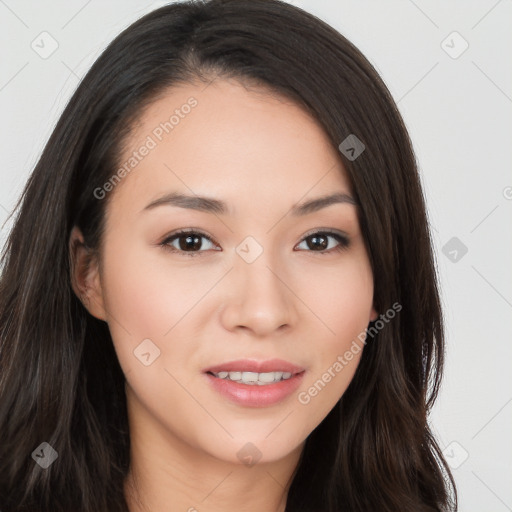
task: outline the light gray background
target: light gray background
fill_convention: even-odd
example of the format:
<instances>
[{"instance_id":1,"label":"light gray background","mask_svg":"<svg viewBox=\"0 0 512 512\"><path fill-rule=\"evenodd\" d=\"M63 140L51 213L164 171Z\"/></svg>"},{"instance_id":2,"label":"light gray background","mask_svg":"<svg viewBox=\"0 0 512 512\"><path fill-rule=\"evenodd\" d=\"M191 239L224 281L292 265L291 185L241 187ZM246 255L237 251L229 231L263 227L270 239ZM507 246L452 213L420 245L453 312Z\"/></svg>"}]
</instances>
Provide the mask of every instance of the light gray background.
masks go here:
<instances>
[{"instance_id":1,"label":"light gray background","mask_svg":"<svg viewBox=\"0 0 512 512\"><path fill-rule=\"evenodd\" d=\"M512 136L512 1L419 1L296 0L292 2L325 20L354 42L377 68L395 97L411 135L421 170L435 242L446 320L448 352L444 384L431 421L445 454L453 467L460 495L461 512L512 511L512 323L511 228L512 193L511 156ZM0 225L4 223L59 116L78 82L104 47L124 28L146 12L167 3L136 0L48 1L0 0L0 104L1 108ZM49 50L50 40L40 41L45 30L59 43L55 52L44 60L31 47L32 42ZM4 242L10 222L0 232L0 247ZM457 246L444 247L455 236ZM469 250L462 256L461 243ZM469 46L460 56L466 40Z\"/></svg>"}]
</instances>

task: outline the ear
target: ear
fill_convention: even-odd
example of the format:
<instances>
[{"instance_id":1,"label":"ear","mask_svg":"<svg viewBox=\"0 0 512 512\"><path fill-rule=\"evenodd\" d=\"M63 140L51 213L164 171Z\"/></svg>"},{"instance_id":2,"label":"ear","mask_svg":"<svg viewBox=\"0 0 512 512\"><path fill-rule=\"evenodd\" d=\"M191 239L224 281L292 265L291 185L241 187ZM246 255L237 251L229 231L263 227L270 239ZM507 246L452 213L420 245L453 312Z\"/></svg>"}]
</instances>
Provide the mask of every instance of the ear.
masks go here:
<instances>
[{"instance_id":1,"label":"ear","mask_svg":"<svg viewBox=\"0 0 512 512\"><path fill-rule=\"evenodd\" d=\"M96 256L85 244L83 235L78 227L74 226L71 232L69 240L69 250L71 266L71 284L74 291L77 296L91 315L101 320L106 321L106 313L101 285L99 269L99 263Z\"/></svg>"},{"instance_id":2,"label":"ear","mask_svg":"<svg viewBox=\"0 0 512 512\"><path fill-rule=\"evenodd\" d=\"M378 313L374 307L372 305L372 309L370 315L370 321L375 321L378 317Z\"/></svg>"}]
</instances>

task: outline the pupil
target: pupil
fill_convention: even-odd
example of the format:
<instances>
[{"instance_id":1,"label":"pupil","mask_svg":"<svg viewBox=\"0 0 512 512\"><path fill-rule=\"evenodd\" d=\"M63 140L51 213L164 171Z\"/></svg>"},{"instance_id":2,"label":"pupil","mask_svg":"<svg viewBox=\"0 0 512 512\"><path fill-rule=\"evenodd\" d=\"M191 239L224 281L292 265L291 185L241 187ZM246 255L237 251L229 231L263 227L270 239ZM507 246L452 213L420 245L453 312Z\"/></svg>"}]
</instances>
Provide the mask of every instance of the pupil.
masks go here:
<instances>
[{"instance_id":1,"label":"pupil","mask_svg":"<svg viewBox=\"0 0 512 512\"><path fill-rule=\"evenodd\" d=\"M201 246L201 242L200 237L191 235L188 235L180 237L180 241L179 245L181 250L199 249ZM182 241L185 240L184 244Z\"/></svg>"},{"instance_id":2,"label":"pupil","mask_svg":"<svg viewBox=\"0 0 512 512\"><path fill-rule=\"evenodd\" d=\"M328 246L328 241L327 237L322 235L322 236L315 235L311 237L310 236L311 244L308 244L311 249L318 249L323 250L327 248Z\"/></svg>"}]
</instances>

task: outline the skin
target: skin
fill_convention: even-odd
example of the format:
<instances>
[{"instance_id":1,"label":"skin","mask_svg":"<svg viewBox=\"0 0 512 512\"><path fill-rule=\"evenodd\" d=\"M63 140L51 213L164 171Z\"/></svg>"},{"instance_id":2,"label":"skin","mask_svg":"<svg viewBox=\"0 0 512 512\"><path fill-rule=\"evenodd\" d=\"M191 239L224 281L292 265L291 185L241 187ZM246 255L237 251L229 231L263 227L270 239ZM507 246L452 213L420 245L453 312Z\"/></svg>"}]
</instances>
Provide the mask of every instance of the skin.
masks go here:
<instances>
[{"instance_id":1,"label":"skin","mask_svg":"<svg viewBox=\"0 0 512 512\"><path fill-rule=\"evenodd\" d=\"M353 196L342 162L319 125L298 106L263 89L250 91L237 82L218 79L210 85L188 84L170 89L143 112L119 160L123 163L172 112L193 96L199 103L110 193L101 257L76 274L73 285L91 314L107 322L125 378L131 437L131 471L125 487L131 512L165 510L211 512L231 510L284 512L289 484L306 439L332 409L348 387L361 356L361 351L305 406L297 397L314 385L377 315L373 307L373 277L354 204L337 203L300 217L290 215L291 207L311 199L339 192ZM210 388L202 370L217 363L243 358L261 360L281 358L307 369L301 387L281 403L261 409L234 404ZM143 211L150 202L171 191L217 198L227 203L228 212L219 214L166 205ZM199 253L171 252L158 244L179 228L197 228L213 240L202 238ZM322 246L308 245L305 237L324 228L340 232L349 237L350 245L337 252L338 240L328 237L328 252L321 253ZM255 239L264 252L249 264L235 250L248 235ZM161 354L147 367L133 353L144 339L151 339ZM253 466L244 465L236 453L250 441L261 453L261 459ZM75 255L78 270L85 265L87 250L79 244ZM70 239L84 241L78 228L74 228Z\"/></svg>"}]
</instances>

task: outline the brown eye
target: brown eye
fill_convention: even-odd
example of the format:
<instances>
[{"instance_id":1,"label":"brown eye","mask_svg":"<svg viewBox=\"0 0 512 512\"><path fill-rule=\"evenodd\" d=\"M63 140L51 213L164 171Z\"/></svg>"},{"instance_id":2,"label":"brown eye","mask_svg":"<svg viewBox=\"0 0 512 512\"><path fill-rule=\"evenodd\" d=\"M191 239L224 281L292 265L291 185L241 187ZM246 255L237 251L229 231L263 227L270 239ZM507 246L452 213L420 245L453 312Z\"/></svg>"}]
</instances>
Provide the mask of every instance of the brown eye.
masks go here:
<instances>
[{"instance_id":1,"label":"brown eye","mask_svg":"<svg viewBox=\"0 0 512 512\"><path fill-rule=\"evenodd\" d=\"M185 251L191 250L192 251L196 251L200 249L202 245L202 237L195 235L181 235L177 237L179 249Z\"/></svg>"},{"instance_id":2,"label":"brown eye","mask_svg":"<svg viewBox=\"0 0 512 512\"><path fill-rule=\"evenodd\" d=\"M315 252L327 252L333 250L339 250L348 247L349 243L348 239L340 234L331 232L316 232L304 238L302 242L297 247Z\"/></svg>"},{"instance_id":3,"label":"brown eye","mask_svg":"<svg viewBox=\"0 0 512 512\"><path fill-rule=\"evenodd\" d=\"M309 249L316 250L327 250L329 243L328 236L321 234L317 235L312 235L305 240Z\"/></svg>"},{"instance_id":4,"label":"brown eye","mask_svg":"<svg viewBox=\"0 0 512 512\"><path fill-rule=\"evenodd\" d=\"M161 246L173 252L182 253L187 253L192 256L195 253L199 253L214 249L217 250L215 245L210 238L201 232L191 231L181 231L170 236L160 243Z\"/></svg>"}]
</instances>

